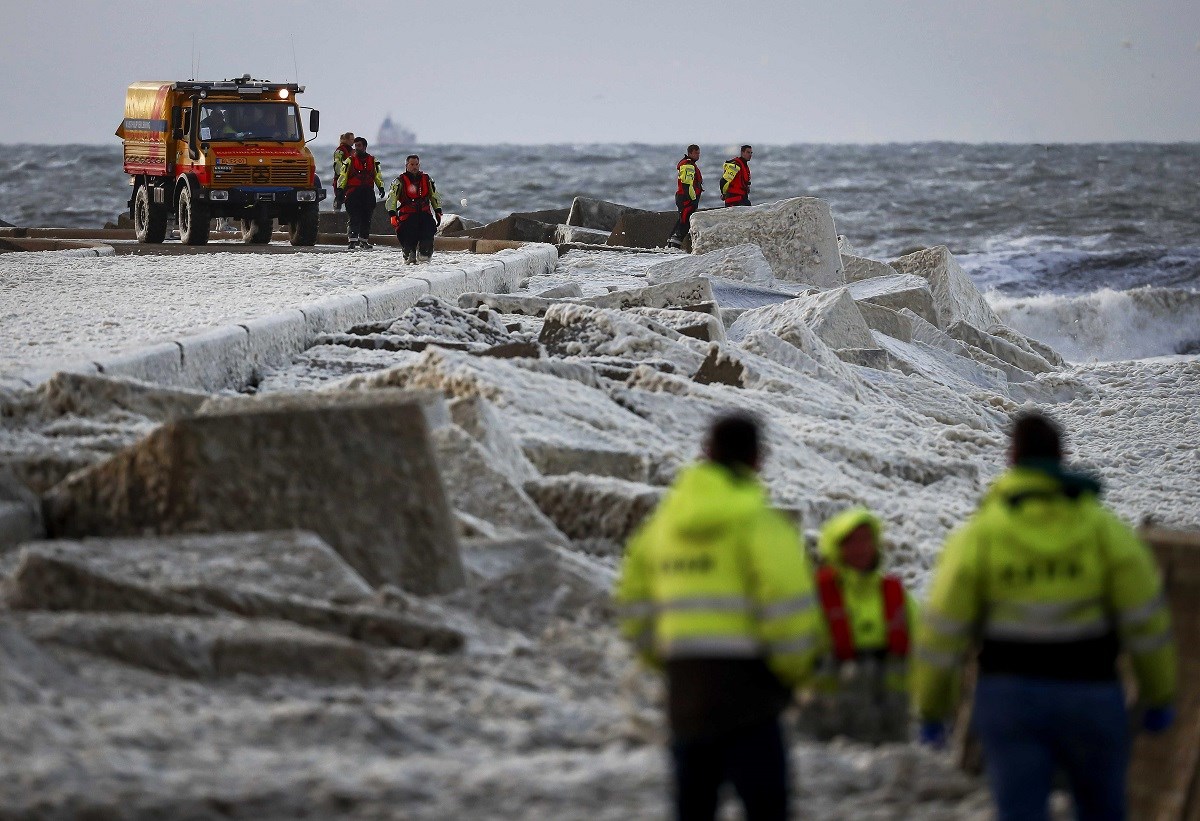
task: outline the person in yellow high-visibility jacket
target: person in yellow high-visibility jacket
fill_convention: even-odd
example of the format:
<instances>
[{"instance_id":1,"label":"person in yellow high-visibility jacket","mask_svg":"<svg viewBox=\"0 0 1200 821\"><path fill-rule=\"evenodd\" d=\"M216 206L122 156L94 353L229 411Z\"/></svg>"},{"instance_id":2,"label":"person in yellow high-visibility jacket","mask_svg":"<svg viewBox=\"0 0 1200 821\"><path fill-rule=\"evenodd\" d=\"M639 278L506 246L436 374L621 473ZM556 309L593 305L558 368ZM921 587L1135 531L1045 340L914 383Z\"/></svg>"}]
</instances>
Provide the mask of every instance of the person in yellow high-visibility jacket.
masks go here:
<instances>
[{"instance_id":1,"label":"person in yellow high-visibility jacket","mask_svg":"<svg viewBox=\"0 0 1200 821\"><path fill-rule=\"evenodd\" d=\"M1055 771L1067 773L1079 818L1124 818L1130 725L1116 663L1119 651L1128 653L1137 682L1141 726L1149 732L1163 731L1173 722L1176 658L1162 585L1152 555L1131 530L1098 501L1099 484L1091 478L1062 469L1061 429L1042 414L1028 413L1016 418L1011 441L1011 468L992 485L973 518L947 538L919 624L914 657L913 697L922 723L921 739L937 745L944 736L944 723L955 707L959 668L971 644L979 644L979 671L972 721L982 743L988 777L1000 819L1045 819Z\"/></svg>"},{"instance_id":2,"label":"person in yellow high-visibility jacket","mask_svg":"<svg viewBox=\"0 0 1200 821\"><path fill-rule=\"evenodd\" d=\"M823 526L818 543L822 563L816 574L817 593L830 637L829 651L821 660L801 718L801 727L824 741L839 735L874 743L906 741L910 736L908 669L912 622L916 611L899 577L883 571L884 549L881 520L866 508L856 506L833 517Z\"/></svg>"},{"instance_id":3,"label":"person in yellow high-visibility jacket","mask_svg":"<svg viewBox=\"0 0 1200 821\"><path fill-rule=\"evenodd\" d=\"M751 818L787 818L788 791L787 752L779 719L795 688L807 682L823 644L823 629L813 589L811 571L795 528L781 513L772 509L756 474L760 459L758 425L751 417L736 415L717 419L706 442L706 459L681 471L666 497L629 542L614 595L621 613L620 629L646 663L666 673L668 721L671 729L677 818L712 819L716 814L719 786L731 781Z\"/></svg>"}]
</instances>

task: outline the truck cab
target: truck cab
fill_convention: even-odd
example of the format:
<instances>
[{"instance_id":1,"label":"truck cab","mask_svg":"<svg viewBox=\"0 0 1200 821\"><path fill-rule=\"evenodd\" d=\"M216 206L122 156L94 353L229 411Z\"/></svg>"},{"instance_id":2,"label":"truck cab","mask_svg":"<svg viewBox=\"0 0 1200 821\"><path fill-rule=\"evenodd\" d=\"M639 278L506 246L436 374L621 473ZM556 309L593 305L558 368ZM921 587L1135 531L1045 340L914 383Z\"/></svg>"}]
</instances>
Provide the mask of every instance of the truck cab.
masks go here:
<instances>
[{"instance_id":1,"label":"truck cab","mask_svg":"<svg viewBox=\"0 0 1200 821\"><path fill-rule=\"evenodd\" d=\"M124 165L132 190L128 206L139 242L158 243L165 239L169 220L176 220L182 243L196 245L207 243L213 218L239 219L244 243L269 243L274 220L287 227L291 244L300 246L316 244L319 202L327 196L316 174L314 159L305 142L305 128L296 98L305 88L294 84L255 80L246 75L232 80L216 81L142 82L132 84L127 91L125 117L116 133L122 138ZM319 126L319 112L309 111L308 131L315 134Z\"/></svg>"}]
</instances>

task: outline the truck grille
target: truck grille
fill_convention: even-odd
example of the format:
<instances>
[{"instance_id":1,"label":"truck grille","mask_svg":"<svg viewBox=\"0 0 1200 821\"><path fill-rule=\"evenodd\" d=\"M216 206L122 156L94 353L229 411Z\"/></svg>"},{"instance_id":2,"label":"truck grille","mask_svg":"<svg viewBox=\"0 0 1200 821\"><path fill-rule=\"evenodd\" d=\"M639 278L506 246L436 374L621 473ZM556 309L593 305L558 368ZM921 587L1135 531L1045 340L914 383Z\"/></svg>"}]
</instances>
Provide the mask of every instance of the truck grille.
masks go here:
<instances>
[{"instance_id":1,"label":"truck grille","mask_svg":"<svg viewBox=\"0 0 1200 821\"><path fill-rule=\"evenodd\" d=\"M310 182L310 174L307 162L302 160L279 161L273 165L252 166L248 165L218 166L214 169L214 184L223 187L247 185L284 185L302 187L307 187Z\"/></svg>"}]
</instances>

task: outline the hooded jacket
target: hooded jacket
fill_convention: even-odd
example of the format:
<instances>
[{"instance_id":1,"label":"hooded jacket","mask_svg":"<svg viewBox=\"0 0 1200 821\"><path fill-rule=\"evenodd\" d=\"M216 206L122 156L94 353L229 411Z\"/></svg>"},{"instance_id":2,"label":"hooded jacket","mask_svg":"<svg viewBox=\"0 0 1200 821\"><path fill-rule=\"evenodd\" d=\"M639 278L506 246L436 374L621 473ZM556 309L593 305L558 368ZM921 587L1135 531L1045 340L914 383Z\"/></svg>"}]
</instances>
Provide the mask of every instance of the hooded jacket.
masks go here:
<instances>
[{"instance_id":1,"label":"hooded jacket","mask_svg":"<svg viewBox=\"0 0 1200 821\"><path fill-rule=\"evenodd\" d=\"M1066 472L1055 462L1021 462L994 482L972 519L948 537L933 578L929 600L919 624L915 653L914 695L920 716L927 720L943 720L957 702L958 671L970 645L980 645L980 673L1085 681L1116 680L1116 655L1122 649L1130 654L1142 703L1162 707L1174 699L1176 663L1166 603L1153 557L1134 533L1099 501L1100 485L1089 477Z\"/></svg>"},{"instance_id":2,"label":"hooded jacket","mask_svg":"<svg viewBox=\"0 0 1200 821\"><path fill-rule=\"evenodd\" d=\"M885 655L888 648L888 627L885 611L882 568L884 556L881 520L865 508L859 507L844 511L830 519L822 529L817 547L823 563L834 572L842 597L855 648L859 654ZM842 544L851 533L864 524L871 530L879 560L875 568L865 572L849 567L842 558ZM818 690L836 688L836 662L830 654L822 662L817 683ZM896 659L895 669L888 671L887 682L891 689L904 690L907 685L906 659ZM910 631L915 613L912 601L906 590L904 598L904 617Z\"/></svg>"},{"instance_id":3,"label":"hooded jacket","mask_svg":"<svg viewBox=\"0 0 1200 821\"><path fill-rule=\"evenodd\" d=\"M620 629L646 663L666 670L668 678L668 711L676 738L714 733L776 715L788 699L787 689L805 683L822 648L822 632L809 567L796 530L783 515L769 507L764 490L752 472L705 461L684 469L657 509L629 542L614 595L621 613Z\"/></svg>"}]
</instances>

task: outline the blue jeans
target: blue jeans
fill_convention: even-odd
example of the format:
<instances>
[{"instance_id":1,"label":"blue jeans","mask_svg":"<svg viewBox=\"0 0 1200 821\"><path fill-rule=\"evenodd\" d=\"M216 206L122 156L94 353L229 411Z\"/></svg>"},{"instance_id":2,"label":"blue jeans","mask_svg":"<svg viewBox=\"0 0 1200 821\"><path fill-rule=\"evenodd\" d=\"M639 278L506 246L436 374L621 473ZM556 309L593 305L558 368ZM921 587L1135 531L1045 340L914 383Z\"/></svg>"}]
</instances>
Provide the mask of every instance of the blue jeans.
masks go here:
<instances>
[{"instance_id":1,"label":"blue jeans","mask_svg":"<svg viewBox=\"0 0 1200 821\"><path fill-rule=\"evenodd\" d=\"M1078 682L996 675L981 677L976 689L973 723L983 745L986 771L1000 821L1038 821L1048 818L1048 801L1056 772L1062 771L1067 777L1074 800L1076 816L1081 821L1123 821L1126 817L1126 782L1131 740L1123 693L1118 682Z\"/></svg>"}]
</instances>

